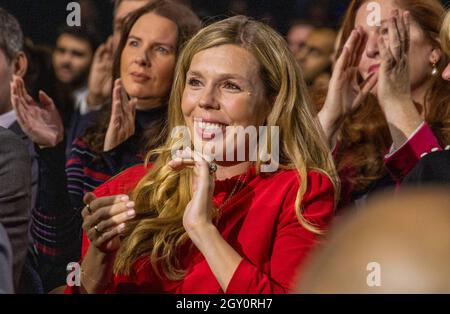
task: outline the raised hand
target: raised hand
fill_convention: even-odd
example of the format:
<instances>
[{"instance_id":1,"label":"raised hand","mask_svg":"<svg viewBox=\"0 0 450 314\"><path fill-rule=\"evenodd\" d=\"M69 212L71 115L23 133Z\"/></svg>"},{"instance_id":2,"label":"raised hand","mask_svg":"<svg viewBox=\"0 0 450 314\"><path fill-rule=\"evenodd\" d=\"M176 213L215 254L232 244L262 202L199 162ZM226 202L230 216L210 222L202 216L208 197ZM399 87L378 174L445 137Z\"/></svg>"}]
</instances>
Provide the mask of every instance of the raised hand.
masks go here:
<instances>
[{"instance_id":1,"label":"raised hand","mask_svg":"<svg viewBox=\"0 0 450 314\"><path fill-rule=\"evenodd\" d=\"M403 101L407 100L412 101L410 82L409 60L410 24L410 17L409 12L406 12L400 17L397 9L392 13L392 17L388 21L388 36L387 40L380 35L378 43L381 61L379 73L378 86L379 102L382 107L394 101Z\"/></svg>"},{"instance_id":2,"label":"raised hand","mask_svg":"<svg viewBox=\"0 0 450 314\"><path fill-rule=\"evenodd\" d=\"M129 100L127 95L123 87L121 79L116 79L113 93L111 118L105 138L104 147L104 151L109 151L116 147L125 141L135 133L135 116L137 99Z\"/></svg>"},{"instance_id":3,"label":"raised hand","mask_svg":"<svg viewBox=\"0 0 450 314\"><path fill-rule=\"evenodd\" d=\"M87 102L89 105L96 106L104 105L108 101L112 86L112 79L113 57L114 53L112 35L107 41L98 47L95 53L92 64L88 80L88 91Z\"/></svg>"},{"instance_id":4,"label":"raised hand","mask_svg":"<svg viewBox=\"0 0 450 314\"><path fill-rule=\"evenodd\" d=\"M196 152L193 152L189 147L183 151L177 152L176 158L170 161L168 165L174 170L178 171L187 168L193 168L192 189L192 198L185 209L183 219L183 224L191 239L195 244L197 239L195 239L196 233L199 229L213 225L212 224L213 205L212 201L214 189L214 174L210 174L209 171L208 162Z\"/></svg>"},{"instance_id":5,"label":"raised hand","mask_svg":"<svg viewBox=\"0 0 450 314\"><path fill-rule=\"evenodd\" d=\"M409 64L410 24L410 14L406 11L400 16L398 10L394 10L391 17L388 21L388 34L387 38L379 37L378 44L381 62L378 77L378 84L377 95L378 101L386 117L393 141L394 148L400 147L417 129L423 121L413 101L411 93L411 86Z\"/></svg>"},{"instance_id":6,"label":"raised hand","mask_svg":"<svg viewBox=\"0 0 450 314\"><path fill-rule=\"evenodd\" d=\"M43 91L39 92L40 105L34 101L32 97L27 93L25 84L22 78L18 76L14 76L10 86L11 90L11 101L17 117L17 120L23 131L31 140L42 148L49 147L54 147L62 141L64 136L64 127L60 116L52 99Z\"/></svg>"},{"instance_id":7,"label":"raised hand","mask_svg":"<svg viewBox=\"0 0 450 314\"><path fill-rule=\"evenodd\" d=\"M345 117L355 111L366 98L370 91L377 84L377 76L373 74L369 75L361 84L358 84L357 76L358 72L358 67L361 57L365 50L366 38L365 34L361 29L357 28L351 34L344 45L343 50L336 63L330 82L326 100L318 116L329 142L332 143L337 130L339 129Z\"/></svg>"}]
</instances>

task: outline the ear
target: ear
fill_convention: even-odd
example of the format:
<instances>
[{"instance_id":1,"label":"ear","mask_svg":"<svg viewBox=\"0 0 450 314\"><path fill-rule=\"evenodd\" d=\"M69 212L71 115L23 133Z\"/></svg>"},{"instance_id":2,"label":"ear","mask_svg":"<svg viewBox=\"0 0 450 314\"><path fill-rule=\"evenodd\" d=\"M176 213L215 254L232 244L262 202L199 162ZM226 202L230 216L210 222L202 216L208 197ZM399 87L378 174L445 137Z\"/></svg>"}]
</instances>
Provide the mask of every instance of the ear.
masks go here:
<instances>
[{"instance_id":1,"label":"ear","mask_svg":"<svg viewBox=\"0 0 450 314\"><path fill-rule=\"evenodd\" d=\"M14 74L19 76L23 78L25 75L27 71L28 67L28 60L24 52L19 52L15 58L14 63Z\"/></svg>"},{"instance_id":2,"label":"ear","mask_svg":"<svg viewBox=\"0 0 450 314\"><path fill-rule=\"evenodd\" d=\"M436 47L434 47L430 54L429 61L432 64L438 64L442 57L442 50L440 48Z\"/></svg>"}]
</instances>

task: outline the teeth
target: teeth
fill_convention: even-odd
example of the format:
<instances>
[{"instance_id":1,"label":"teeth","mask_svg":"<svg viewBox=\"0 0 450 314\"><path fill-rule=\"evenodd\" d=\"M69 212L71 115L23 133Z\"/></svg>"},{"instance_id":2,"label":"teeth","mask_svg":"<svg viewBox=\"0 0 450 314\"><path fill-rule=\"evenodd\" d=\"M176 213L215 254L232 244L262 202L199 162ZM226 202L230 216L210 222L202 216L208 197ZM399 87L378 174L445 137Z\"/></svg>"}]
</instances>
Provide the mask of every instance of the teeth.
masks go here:
<instances>
[{"instance_id":1,"label":"teeth","mask_svg":"<svg viewBox=\"0 0 450 314\"><path fill-rule=\"evenodd\" d=\"M203 130L213 130L222 129L223 124L213 123L198 121L194 122L196 123L197 127L198 127Z\"/></svg>"}]
</instances>

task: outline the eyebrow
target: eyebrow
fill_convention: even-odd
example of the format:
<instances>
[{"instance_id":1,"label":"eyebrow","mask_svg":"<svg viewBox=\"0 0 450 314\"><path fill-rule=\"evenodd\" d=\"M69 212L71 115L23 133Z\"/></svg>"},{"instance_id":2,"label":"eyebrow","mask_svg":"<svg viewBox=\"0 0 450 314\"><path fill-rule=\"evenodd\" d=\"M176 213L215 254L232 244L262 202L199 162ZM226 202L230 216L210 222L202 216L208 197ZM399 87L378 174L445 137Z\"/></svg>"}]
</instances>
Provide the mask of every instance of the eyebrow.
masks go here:
<instances>
[{"instance_id":1,"label":"eyebrow","mask_svg":"<svg viewBox=\"0 0 450 314\"><path fill-rule=\"evenodd\" d=\"M154 42L153 45L156 46L166 46L171 48L172 49L176 48L175 47L168 43L160 42ZM142 41L142 38L139 37L134 35L129 35L128 37L128 41L130 39L134 39L140 41Z\"/></svg>"},{"instance_id":2,"label":"eyebrow","mask_svg":"<svg viewBox=\"0 0 450 314\"><path fill-rule=\"evenodd\" d=\"M251 83L248 79L238 74L225 73L223 74L219 74L220 79L237 79L245 81ZM203 78L205 77L200 73L202 72L194 71L188 71L187 75L197 76Z\"/></svg>"}]
</instances>

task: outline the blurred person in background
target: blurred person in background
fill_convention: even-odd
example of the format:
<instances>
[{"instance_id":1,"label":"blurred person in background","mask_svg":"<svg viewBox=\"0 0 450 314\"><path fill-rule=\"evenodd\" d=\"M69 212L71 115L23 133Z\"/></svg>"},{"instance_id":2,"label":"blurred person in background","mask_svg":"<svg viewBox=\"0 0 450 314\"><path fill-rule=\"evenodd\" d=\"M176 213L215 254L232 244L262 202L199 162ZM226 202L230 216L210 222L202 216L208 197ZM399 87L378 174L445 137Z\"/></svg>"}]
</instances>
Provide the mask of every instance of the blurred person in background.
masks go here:
<instances>
[{"instance_id":1,"label":"blurred person in background","mask_svg":"<svg viewBox=\"0 0 450 314\"><path fill-rule=\"evenodd\" d=\"M331 77L332 59L336 37L336 33L333 29L327 28L315 28L310 34L306 40L305 44L295 56L299 63L303 71L303 75L314 104L319 108L323 97L319 96L327 93L329 81Z\"/></svg>"},{"instance_id":2,"label":"blurred person in background","mask_svg":"<svg viewBox=\"0 0 450 314\"><path fill-rule=\"evenodd\" d=\"M65 105L65 109L62 113L62 117L65 125L67 125L66 132L66 155L70 153L71 144L76 137L82 134L88 125L83 121L82 116L87 114L91 111L101 109L97 107L88 106L83 100L87 97L88 89L87 85L89 72L93 61L93 56L99 44L98 35L87 28L79 27L66 27L60 30L52 57L52 63L56 78L56 89L60 95L62 91L68 94L70 103Z\"/></svg>"},{"instance_id":3,"label":"blurred person in background","mask_svg":"<svg viewBox=\"0 0 450 314\"><path fill-rule=\"evenodd\" d=\"M351 210L332 227L323 244L313 253L303 269L298 280L297 293L439 293L450 293L450 198L448 190L436 188L406 189L397 194L385 193L369 200L362 210L356 212Z\"/></svg>"},{"instance_id":4,"label":"blurred person in background","mask_svg":"<svg viewBox=\"0 0 450 314\"><path fill-rule=\"evenodd\" d=\"M314 28L314 26L306 21L294 21L290 26L287 34L286 39L288 43L290 51L295 55L303 48L305 44L308 37Z\"/></svg>"}]
</instances>

